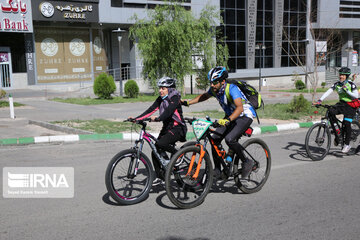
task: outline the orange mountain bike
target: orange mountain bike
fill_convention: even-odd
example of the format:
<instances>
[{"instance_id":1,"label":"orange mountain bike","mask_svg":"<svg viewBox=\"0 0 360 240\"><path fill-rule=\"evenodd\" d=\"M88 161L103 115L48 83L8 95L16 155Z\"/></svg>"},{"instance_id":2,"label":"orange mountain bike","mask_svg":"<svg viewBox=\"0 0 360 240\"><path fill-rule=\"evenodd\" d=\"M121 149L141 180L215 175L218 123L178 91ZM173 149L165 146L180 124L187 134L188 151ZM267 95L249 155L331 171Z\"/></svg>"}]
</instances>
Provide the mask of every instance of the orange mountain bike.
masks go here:
<instances>
[{"instance_id":1,"label":"orange mountain bike","mask_svg":"<svg viewBox=\"0 0 360 240\"><path fill-rule=\"evenodd\" d=\"M233 178L238 188L245 193L253 193L258 191L263 187L269 176L271 165L271 158L270 151L265 142L258 138L250 139L240 145L245 157L254 160L255 163L248 179L240 179L241 173L241 164L240 157L235 155L233 159L230 163L225 160L227 154L220 144L216 144L211 134L216 134L214 128L219 126L216 121L212 122L207 116L207 119L185 118L192 125L196 139L196 144L182 148L172 157L167 167L165 178L165 185L167 194L171 202L179 208L191 208L201 204L210 190L213 182L213 168L209 153L206 148L209 142L213 152L218 156L214 156L220 161L223 168L223 179ZM243 135L251 136L252 130L250 127Z\"/></svg>"}]
</instances>

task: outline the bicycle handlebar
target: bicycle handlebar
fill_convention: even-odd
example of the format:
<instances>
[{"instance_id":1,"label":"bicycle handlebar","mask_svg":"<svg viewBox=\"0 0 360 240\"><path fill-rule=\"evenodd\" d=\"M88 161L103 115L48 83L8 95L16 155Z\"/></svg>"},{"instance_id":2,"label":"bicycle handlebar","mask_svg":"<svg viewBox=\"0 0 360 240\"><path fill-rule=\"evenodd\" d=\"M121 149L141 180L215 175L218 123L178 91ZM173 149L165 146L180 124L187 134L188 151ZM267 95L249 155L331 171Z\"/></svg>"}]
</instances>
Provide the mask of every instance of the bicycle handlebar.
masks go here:
<instances>
[{"instance_id":1,"label":"bicycle handlebar","mask_svg":"<svg viewBox=\"0 0 360 240\"><path fill-rule=\"evenodd\" d=\"M123 121L126 122L131 122L137 124L143 124L145 122L150 122L152 121L151 118L146 118L139 120L137 120L133 118L129 118Z\"/></svg>"},{"instance_id":2,"label":"bicycle handlebar","mask_svg":"<svg viewBox=\"0 0 360 240\"><path fill-rule=\"evenodd\" d=\"M211 117L206 116L206 118L207 120L212 122L212 125L211 126L216 128L217 127L221 126L218 122L217 120L213 121L209 118ZM199 119L194 117L190 118L186 117L183 119L188 122L190 124L192 124L193 120L194 121Z\"/></svg>"}]
</instances>

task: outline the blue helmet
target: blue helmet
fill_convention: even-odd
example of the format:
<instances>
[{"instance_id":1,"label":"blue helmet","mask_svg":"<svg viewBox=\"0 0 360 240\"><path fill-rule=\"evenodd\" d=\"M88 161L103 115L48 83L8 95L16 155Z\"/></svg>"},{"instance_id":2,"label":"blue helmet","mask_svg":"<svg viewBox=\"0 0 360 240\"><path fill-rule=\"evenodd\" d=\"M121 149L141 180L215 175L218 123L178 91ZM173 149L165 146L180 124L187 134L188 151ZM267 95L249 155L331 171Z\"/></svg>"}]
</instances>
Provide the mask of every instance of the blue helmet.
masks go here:
<instances>
[{"instance_id":1,"label":"blue helmet","mask_svg":"<svg viewBox=\"0 0 360 240\"><path fill-rule=\"evenodd\" d=\"M211 83L215 81L221 81L227 78L228 78L228 72L225 67L221 66L217 66L217 67L211 69L208 73L208 78L210 82Z\"/></svg>"}]
</instances>

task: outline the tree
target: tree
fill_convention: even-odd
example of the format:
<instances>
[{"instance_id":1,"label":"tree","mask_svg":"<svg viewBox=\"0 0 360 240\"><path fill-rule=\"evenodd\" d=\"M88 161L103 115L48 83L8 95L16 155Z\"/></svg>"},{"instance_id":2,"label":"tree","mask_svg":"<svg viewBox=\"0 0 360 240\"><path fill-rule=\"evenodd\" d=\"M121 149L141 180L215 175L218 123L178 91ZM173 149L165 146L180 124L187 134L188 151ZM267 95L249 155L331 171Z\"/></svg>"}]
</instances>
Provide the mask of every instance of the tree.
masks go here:
<instances>
[{"instance_id":1,"label":"tree","mask_svg":"<svg viewBox=\"0 0 360 240\"><path fill-rule=\"evenodd\" d=\"M328 58L331 54L335 54L342 50L343 41L341 31L336 29L317 29L314 27L310 17L303 16L307 19L298 18L291 18L287 25L284 25L283 34L283 42L288 43L288 45L283 45L282 51L289 55L293 66L294 65L302 68L306 75L307 80L310 84L310 89L312 89L312 101L315 100L316 91L319 84L319 76L318 71L321 66L325 65ZM296 32L291 26L296 26L296 20L300 23L306 22L309 39L306 39L306 32L302 29L300 29ZM306 48L311 50L309 54L314 56L306 59ZM312 16L317 12L310 12L310 16ZM296 38L296 36L302 36L302 39Z\"/></svg>"},{"instance_id":2,"label":"tree","mask_svg":"<svg viewBox=\"0 0 360 240\"><path fill-rule=\"evenodd\" d=\"M148 79L153 87L156 87L157 80L164 75L175 78L180 82L178 84L182 89L184 85L184 76L196 73L203 77L203 73L208 71L216 64L215 49L215 32L216 19L220 20L220 14L216 12L214 7L208 6L201 12L199 18L196 18L191 11L188 11L178 3L174 2L169 2L163 5L158 5L155 9L147 11L148 18L140 19L134 15L135 23L130 29L130 35L133 41L137 41L139 50L143 59L143 76ZM195 71L192 55L200 55L203 67L203 69ZM226 60L226 51L227 47L218 47L224 52L218 53Z\"/></svg>"}]
</instances>

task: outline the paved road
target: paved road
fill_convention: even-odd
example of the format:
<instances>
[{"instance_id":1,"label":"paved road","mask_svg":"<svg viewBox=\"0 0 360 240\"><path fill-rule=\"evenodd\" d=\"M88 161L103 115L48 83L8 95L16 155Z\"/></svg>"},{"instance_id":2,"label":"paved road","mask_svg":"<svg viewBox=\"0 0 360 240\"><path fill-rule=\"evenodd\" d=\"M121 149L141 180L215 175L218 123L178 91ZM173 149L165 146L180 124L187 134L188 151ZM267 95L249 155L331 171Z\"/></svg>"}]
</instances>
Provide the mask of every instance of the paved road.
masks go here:
<instances>
[{"instance_id":1,"label":"paved road","mask_svg":"<svg viewBox=\"0 0 360 240\"><path fill-rule=\"evenodd\" d=\"M360 233L360 193L358 184L360 180L359 167L359 156L345 156L339 153L339 149L332 149L330 155L320 162L313 162L306 158L303 142L305 137L306 130L299 130L292 132L260 135L269 145L272 153L273 165L268 182L260 192L248 195L242 194L228 182L215 185L203 204L196 208L188 210L179 210L174 208L161 187L153 189L148 199L140 204L129 206L117 206L105 191L104 174L109 159L120 150L129 146L129 142L114 141L108 142L81 142L74 144L46 144L18 146L3 146L0 150L0 167L32 166L75 167L75 197L70 199L0 199L0 239L148 239L170 240L219 239L285 239L324 239L328 240L349 239L357 240Z\"/></svg>"}]
</instances>

